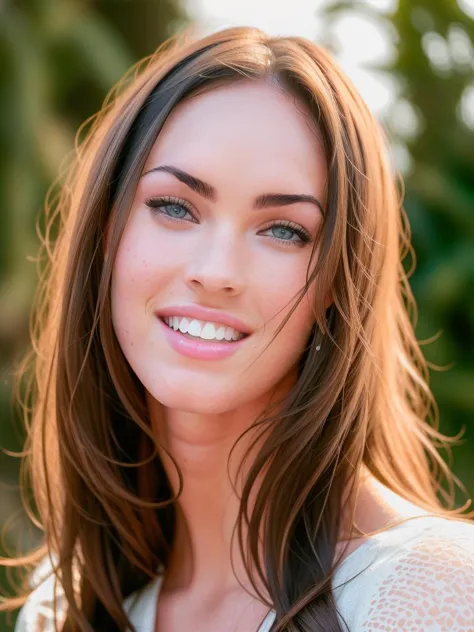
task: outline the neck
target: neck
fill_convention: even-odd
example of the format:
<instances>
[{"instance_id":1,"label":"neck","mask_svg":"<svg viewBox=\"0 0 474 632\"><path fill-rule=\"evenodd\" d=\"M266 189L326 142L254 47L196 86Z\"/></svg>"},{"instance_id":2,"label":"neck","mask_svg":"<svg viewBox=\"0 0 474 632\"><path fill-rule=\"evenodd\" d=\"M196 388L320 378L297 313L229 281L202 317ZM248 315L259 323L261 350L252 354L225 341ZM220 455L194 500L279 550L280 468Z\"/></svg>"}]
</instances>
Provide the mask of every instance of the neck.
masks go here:
<instances>
[{"instance_id":1,"label":"neck","mask_svg":"<svg viewBox=\"0 0 474 632\"><path fill-rule=\"evenodd\" d=\"M179 489L179 479L173 459L182 474L183 487L176 505L176 526L171 555L167 565L163 590L215 594L252 587L241 554L236 530L232 539L240 505L240 494L247 469L261 445L262 438L252 446L257 434L262 433L262 425L245 432L273 400L268 398L247 408L215 415L203 415L164 408L156 402L149 402L153 429L160 448L160 455L175 495ZM239 473L237 468L251 448L249 455ZM244 432L245 434L232 449L236 441ZM247 534L244 530L243 539L245 543Z\"/></svg>"},{"instance_id":2,"label":"neck","mask_svg":"<svg viewBox=\"0 0 474 632\"><path fill-rule=\"evenodd\" d=\"M260 416L268 405L279 399L276 392L273 397L238 410L215 415L203 415L164 408L154 400L149 402L153 430L160 448L160 456L175 495L179 489L179 479L173 459L182 475L182 490L176 505L176 526L171 554L167 564L163 590L175 592L191 592L195 595L216 594L224 595L233 591L242 591L242 587L253 592L253 588L242 558L235 527L240 507L240 494L247 470L261 446L263 436L251 446L257 435L262 433L262 426L248 430L254 420ZM356 519L364 531L370 531L370 526L384 524L384 520L375 520L379 515L382 503L371 487L374 480L363 467L359 483ZM250 496L248 509L250 515L258 484L258 480ZM242 536L245 544L247 535L244 521ZM238 468L244 456L248 457L238 473ZM255 580L259 590L265 592L260 581ZM234 447L235 442L244 432L245 434ZM341 546L346 542L342 534Z\"/></svg>"}]
</instances>

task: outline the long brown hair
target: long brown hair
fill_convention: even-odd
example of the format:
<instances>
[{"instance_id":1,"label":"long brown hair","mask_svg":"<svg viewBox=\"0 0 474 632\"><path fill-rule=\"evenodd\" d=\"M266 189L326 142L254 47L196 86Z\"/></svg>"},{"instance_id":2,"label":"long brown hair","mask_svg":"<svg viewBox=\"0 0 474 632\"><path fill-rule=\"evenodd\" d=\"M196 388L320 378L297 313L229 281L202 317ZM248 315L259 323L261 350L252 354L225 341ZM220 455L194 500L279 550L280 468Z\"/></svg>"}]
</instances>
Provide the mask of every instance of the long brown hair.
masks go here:
<instances>
[{"instance_id":1,"label":"long brown hair","mask_svg":"<svg viewBox=\"0 0 474 632\"><path fill-rule=\"evenodd\" d=\"M428 385L428 370L410 319L417 311L402 261L411 248L409 226L401 204L402 194L390 167L386 138L358 93L325 49L301 37L271 37L255 28L231 28L198 39L174 38L133 68L109 94L101 111L78 134L74 161L46 199L47 230L42 248L49 262L41 274L32 331L33 350L17 370L17 383L28 386L21 393L27 436L23 464L23 488L33 490L34 503L26 506L44 535L43 545L32 553L1 562L7 567L34 567L48 552L68 605L63 631L121 631L132 629L122 605L124 598L150 581L160 564L166 565L173 541L176 503L151 430L144 389L126 361L112 328L109 288L113 263L143 165L168 115L179 102L200 91L243 80L274 80L306 106L322 133L328 168L327 207L318 238L320 250L297 302L317 278L322 297L331 292L333 303L326 313L322 304L314 305L316 325L300 362L298 380L277 408L256 421L266 436L251 466L243 489L237 531L244 560L248 556L268 591L277 614L276 630L335 632L341 630L330 582L335 566L335 549L342 526L342 509L353 515L356 484L363 466L392 491L432 513L449 517L465 510L453 508L455 478L437 451L453 440L439 433L437 408ZM257 479L260 483L250 515L247 507ZM104 233L110 227L109 257L104 258ZM7 600L2 609L23 604L24 596ZM263 528L264 567L257 550ZM451 494L443 490L443 478L449 482ZM358 530L351 523L349 537ZM51 235L58 231L53 249Z\"/></svg>"}]
</instances>

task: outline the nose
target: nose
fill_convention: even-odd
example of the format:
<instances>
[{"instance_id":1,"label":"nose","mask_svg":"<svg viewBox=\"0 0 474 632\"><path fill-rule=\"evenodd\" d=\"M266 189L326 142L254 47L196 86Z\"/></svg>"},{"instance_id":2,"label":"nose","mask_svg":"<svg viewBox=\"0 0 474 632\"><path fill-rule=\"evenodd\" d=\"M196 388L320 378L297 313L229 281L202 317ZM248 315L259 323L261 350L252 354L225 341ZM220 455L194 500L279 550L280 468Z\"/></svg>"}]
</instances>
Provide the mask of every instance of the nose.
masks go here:
<instances>
[{"instance_id":1,"label":"nose","mask_svg":"<svg viewBox=\"0 0 474 632\"><path fill-rule=\"evenodd\" d=\"M245 267L241 249L236 240L229 232L225 235L217 230L213 236L208 233L203 236L197 247L191 250L185 274L185 282L196 291L196 289L214 294L222 292L228 295L237 295L241 293L244 287Z\"/></svg>"}]
</instances>

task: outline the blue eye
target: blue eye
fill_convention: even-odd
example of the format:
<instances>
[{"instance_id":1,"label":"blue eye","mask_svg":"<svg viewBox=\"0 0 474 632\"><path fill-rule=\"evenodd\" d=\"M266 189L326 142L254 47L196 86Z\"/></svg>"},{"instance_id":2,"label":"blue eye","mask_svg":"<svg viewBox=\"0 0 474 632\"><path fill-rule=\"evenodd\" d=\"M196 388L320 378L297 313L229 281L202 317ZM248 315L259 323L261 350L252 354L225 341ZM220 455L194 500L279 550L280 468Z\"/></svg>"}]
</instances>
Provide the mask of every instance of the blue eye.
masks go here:
<instances>
[{"instance_id":1,"label":"blue eye","mask_svg":"<svg viewBox=\"0 0 474 632\"><path fill-rule=\"evenodd\" d=\"M169 220L177 222L188 221L197 223L190 204L185 200L168 196L151 198L146 200L145 204L152 209L153 213L160 215ZM292 246L301 247L311 242L312 240L311 234L304 228L293 222L287 220L274 222L262 231L272 231L271 239L277 243L286 246ZM192 219L185 219L187 213ZM292 239L292 234L297 236L296 240Z\"/></svg>"},{"instance_id":2,"label":"blue eye","mask_svg":"<svg viewBox=\"0 0 474 632\"><path fill-rule=\"evenodd\" d=\"M267 230L275 231L273 235L277 232L277 236L271 236L274 240L285 245L289 245L302 246L310 242L311 242L311 235L304 229L298 225L288 221L280 221L272 224ZM296 240L291 239L291 232L299 238Z\"/></svg>"},{"instance_id":3,"label":"blue eye","mask_svg":"<svg viewBox=\"0 0 474 632\"><path fill-rule=\"evenodd\" d=\"M154 213L161 214L173 220L181 221L186 215L188 213L194 218L188 205L185 200L179 200L167 196L163 197L151 198L145 201L146 205L153 209ZM176 214L182 212L180 216Z\"/></svg>"},{"instance_id":4,"label":"blue eye","mask_svg":"<svg viewBox=\"0 0 474 632\"><path fill-rule=\"evenodd\" d=\"M186 214L188 212L184 207L179 204L170 204L166 205L162 205L164 206L162 207L169 216L178 219L183 219L183 218ZM176 212L180 213L184 213L184 215L178 216Z\"/></svg>"}]
</instances>

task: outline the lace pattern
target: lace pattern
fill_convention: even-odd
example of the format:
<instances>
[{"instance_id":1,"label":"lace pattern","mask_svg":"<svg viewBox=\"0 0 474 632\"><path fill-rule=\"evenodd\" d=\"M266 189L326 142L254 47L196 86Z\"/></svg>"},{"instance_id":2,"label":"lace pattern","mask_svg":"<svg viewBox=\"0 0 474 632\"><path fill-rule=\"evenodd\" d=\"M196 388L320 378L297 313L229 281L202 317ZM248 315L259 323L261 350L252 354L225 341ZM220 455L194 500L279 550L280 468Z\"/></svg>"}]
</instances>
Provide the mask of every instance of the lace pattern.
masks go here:
<instances>
[{"instance_id":1,"label":"lace pattern","mask_svg":"<svg viewBox=\"0 0 474 632\"><path fill-rule=\"evenodd\" d=\"M462 533L450 534L440 534L435 530L423 535L412 542L389 562L384 579L378 585L374 595L370 600L367 614L363 617L360 628L361 632L474 632L474 525L463 525Z\"/></svg>"},{"instance_id":2,"label":"lace pattern","mask_svg":"<svg viewBox=\"0 0 474 632\"><path fill-rule=\"evenodd\" d=\"M350 632L474 632L474 525L442 518L429 516L393 527L367 541L347 558L335 575L333 585L338 612L342 617L342 629L346 630L345 621ZM54 632L53 613L53 595L54 577L50 577L33 591L21 610L14 632ZM151 583L142 593L139 605L129 616L140 632L152 632L156 605L156 591ZM60 614L64 609L64 599L58 587L57 604ZM134 594L126 598L124 607L134 599Z\"/></svg>"}]
</instances>

